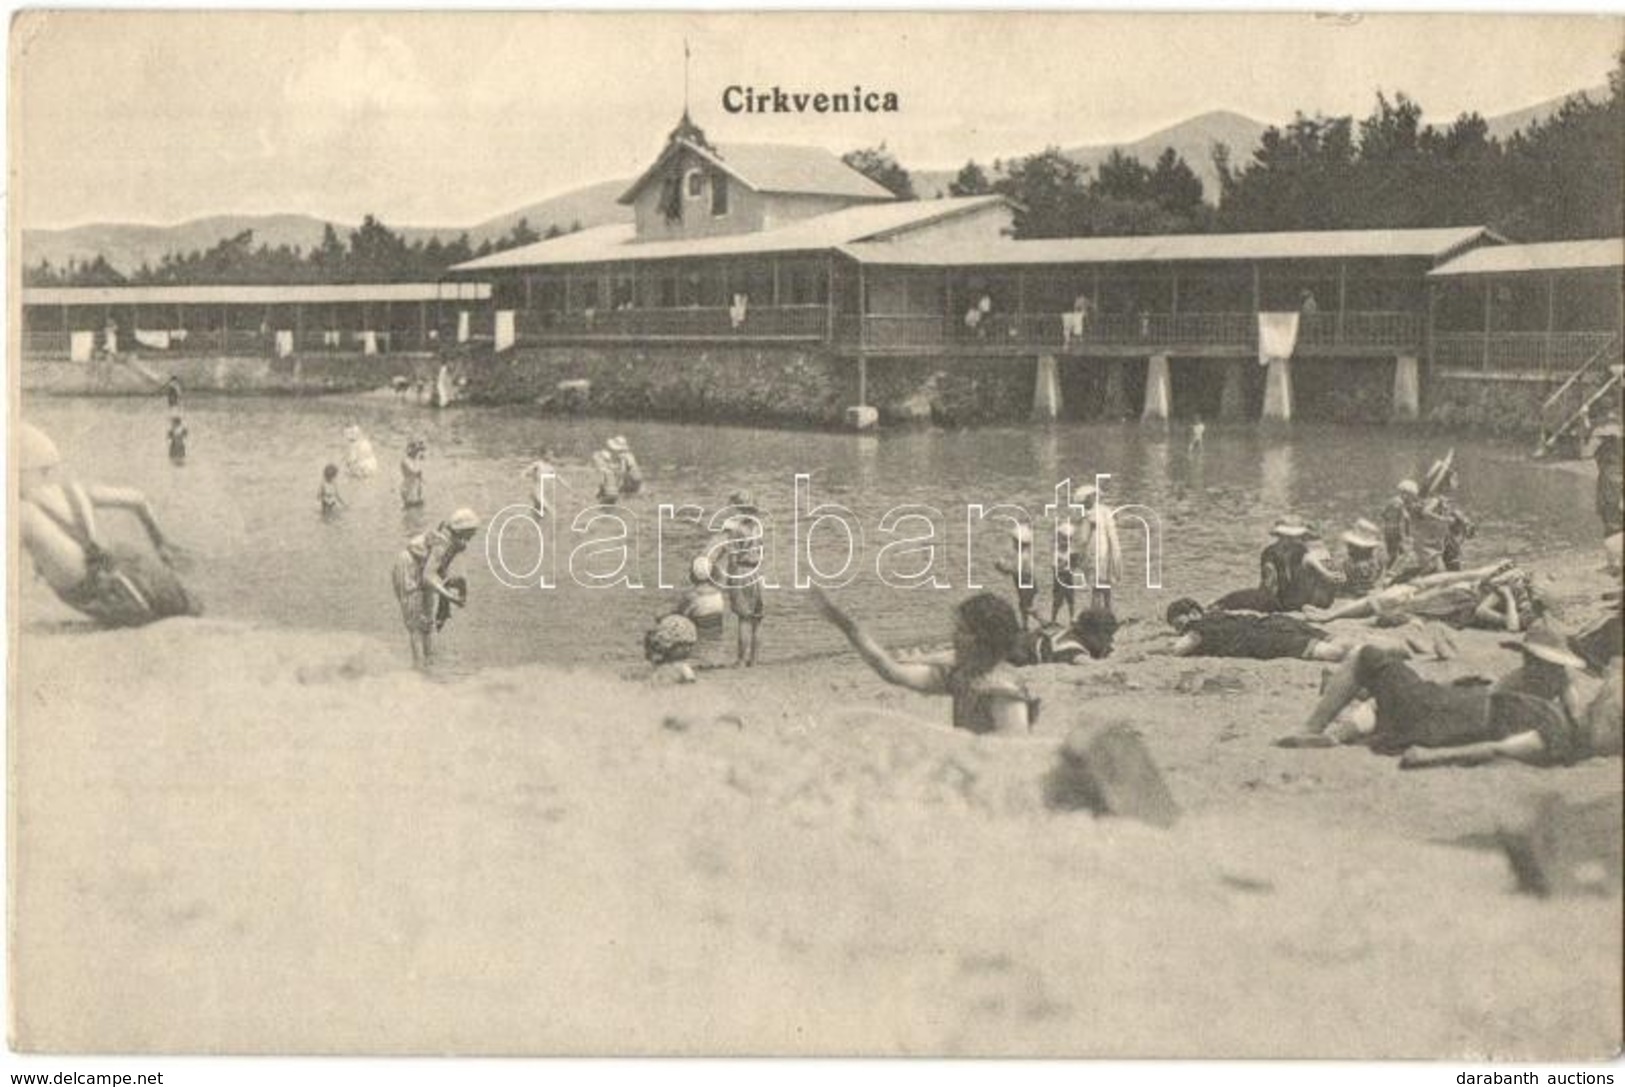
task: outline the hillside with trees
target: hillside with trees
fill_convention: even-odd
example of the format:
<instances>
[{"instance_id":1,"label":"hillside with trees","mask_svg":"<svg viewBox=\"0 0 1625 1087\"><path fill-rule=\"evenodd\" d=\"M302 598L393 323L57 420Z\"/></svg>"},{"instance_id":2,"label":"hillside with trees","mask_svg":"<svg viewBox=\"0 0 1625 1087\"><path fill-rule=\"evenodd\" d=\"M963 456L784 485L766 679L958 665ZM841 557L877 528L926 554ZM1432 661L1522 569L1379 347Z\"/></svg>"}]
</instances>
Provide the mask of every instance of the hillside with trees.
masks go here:
<instances>
[{"instance_id":1,"label":"hillside with trees","mask_svg":"<svg viewBox=\"0 0 1625 1087\"><path fill-rule=\"evenodd\" d=\"M352 283L434 282L452 265L567 233L555 225L540 234L521 218L503 237L472 246L466 233L447 244L434 237L410 241L370 214L345 238L329 223L319 244L306 251L299 246L256 244L253 230L245 230L205 250L166 254L156 267L145 263L126 277L102 258L58 268L47 261L24 269L25 285L33 287L64 286Z\"/></svg>"},{"instance_id":2,"label":"hillside with trees","mask_svg":"<svg viewBox=\"0 0 1625 1087\"><path fill-rule=\"evenodd\" d=\"M1423 105L1402 92L1380 93L1367 117L1296 114L1290 123L1268 127L1243 157L1222 143L1213 148L1211 163L1193 161L1171 144L1153 156L1148 141L1137 142L1147 157L1116 148L1080 164L1078 149L1051 148L985 165L970 160L953 176L939 172L917 192L917 179L885 145L849 151L842 159L904 200L946 195L1005 194L1018 204L1014 229L1020 238L1486 225L1519 242L1625 234L1625 59L1623 54L1604 89L1571 96L1550 112L1518 111L1536 118L1502 138L1506 121L1467 113L1444 125L1425 124ZM209 247L172 252L127 272L111 264L105 253L55 266L45 259L24 269L28 286L146 284L389 282L434 280L455 263L565 233L556 224L539 234L524 216L491 221L512 225L474 246L467 231L449 242L411 230L395 231L371 215L345 235L328 223L317 245L257 243L254 230L239 231ZM1237 115L1210 114L1240 133L1249 122ZM606 181L591 191L612 194L624 183Z\"/></svg>"}]
</instances>

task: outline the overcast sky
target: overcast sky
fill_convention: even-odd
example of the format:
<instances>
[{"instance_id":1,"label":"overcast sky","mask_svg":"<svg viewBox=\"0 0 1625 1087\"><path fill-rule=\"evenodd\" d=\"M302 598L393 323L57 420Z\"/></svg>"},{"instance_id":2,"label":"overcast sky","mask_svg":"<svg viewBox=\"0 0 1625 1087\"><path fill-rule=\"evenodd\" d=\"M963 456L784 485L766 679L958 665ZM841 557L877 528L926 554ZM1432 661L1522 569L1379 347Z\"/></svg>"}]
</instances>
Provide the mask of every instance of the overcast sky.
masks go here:
<instances>
[{"instance_id":1,"label":"overcast sky","mask_svg":"<svg viewBox=\"0 0 1625 1087\"><path fill-rule=\"evenodd\" d=\"M885 141L907 166L949 166L1061 145L1131 140L1204 111L1226 108L1274 123L1295 111L1366 114L1378 88L1409 93L1437 120L1471 109L1491 116L1604 82L1622 43L1619 17L1370 15L1352 19L1295 15L843 14L339 14L72 12L28 15L12 23L12 196L22 226L54 228L101 220L171 223L210 214L296 212L352 223L372 211L392 225L465 226L581 184L634 174L648 164L683 105L683 38L692 44L692 113L714 141L817 143L838 151ZM901 113L839 116L728 115L720 103L729 84L840 92L854 85L898 93Z\"/></svg>"}]
</instances>

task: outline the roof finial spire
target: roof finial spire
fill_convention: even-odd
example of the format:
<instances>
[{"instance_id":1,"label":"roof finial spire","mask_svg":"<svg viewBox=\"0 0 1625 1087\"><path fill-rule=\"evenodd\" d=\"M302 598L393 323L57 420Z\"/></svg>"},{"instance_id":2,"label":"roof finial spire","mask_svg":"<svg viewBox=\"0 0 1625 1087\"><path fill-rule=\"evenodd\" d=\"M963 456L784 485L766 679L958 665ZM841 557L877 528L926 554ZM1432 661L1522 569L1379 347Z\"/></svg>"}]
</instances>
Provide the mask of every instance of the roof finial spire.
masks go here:
<instances>
[{"instance_id":1,"label":"roof finial spire","mask_svg":"<svg viewBox=\"0 0 1625 1087\"><path fill-rule=\"evenodd\" d=\"M690 64L691 53L688 40L685 35L683 42L684 46L684 85L683 108L683 118L686 123L689 119Z\"/></svg>"}]
</instances>

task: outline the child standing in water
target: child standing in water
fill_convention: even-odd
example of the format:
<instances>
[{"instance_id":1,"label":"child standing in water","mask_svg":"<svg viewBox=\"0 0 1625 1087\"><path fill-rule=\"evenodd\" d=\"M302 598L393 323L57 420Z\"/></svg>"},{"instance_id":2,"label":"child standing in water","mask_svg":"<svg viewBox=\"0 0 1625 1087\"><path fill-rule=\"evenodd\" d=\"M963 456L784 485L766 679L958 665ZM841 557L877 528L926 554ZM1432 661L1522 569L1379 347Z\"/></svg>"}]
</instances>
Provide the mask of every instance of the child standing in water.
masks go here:
<instances>
[{"instance_id":1,"label":"child standing in water","mask_svg":"<svg viewBox=\"0 0 1625 1087\"><path fill-rule=\"evenodd\" d=\"M167 433L169 459L176 465L184 464L187 454L187 441L189 432L180 414L174 414Z\"/></svg>"},{"instance_id":2,"label":"child standing in water","mask_svg":"<svg viewBox=\"0 0 1625 1087\"><path fill-rule=\"evenodd\" d=\"M337 464L329 463L323 468L323 481L320 486L318 495L322 516L329 517L336 513L339 508L347 505L340 494L336 485L339 470Z\"/></svg>"},{"instance_id":3,"label":"child standing in water","mask_svg":"<svg viewBox=\"0 0 1625 1087\"><path fill-rule=\"evenodd\" d=\"M403 508L410 509L422 507L424 503L423 459L426 452L426 443L420 439L413 439L407 445L405 455L400 463L401 480L400 491Z\"/></svg>"}]
</instances>

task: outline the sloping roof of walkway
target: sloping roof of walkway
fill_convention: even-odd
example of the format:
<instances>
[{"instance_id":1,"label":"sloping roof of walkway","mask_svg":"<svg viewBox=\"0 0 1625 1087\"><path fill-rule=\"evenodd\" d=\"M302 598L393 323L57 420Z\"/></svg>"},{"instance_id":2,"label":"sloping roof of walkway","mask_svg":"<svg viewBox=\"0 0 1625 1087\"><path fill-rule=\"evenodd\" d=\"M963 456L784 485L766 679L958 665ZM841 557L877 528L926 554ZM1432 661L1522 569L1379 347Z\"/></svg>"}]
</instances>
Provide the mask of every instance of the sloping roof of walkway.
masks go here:
<instances>
[{"instance_id":1,"label":"sloping roof of walkway","mask_svg":"<svg viewBox=\"0 0 1625 1087\"><path fill-rule=\"evenodd\" d=\"M24 288L23 305L260 305L389 302L480 301L490 297L490 284L451 281L439 283L251 285L133 286L51 288Z\"/></svg>"},{"instance_id":2,"label":"sloping roof of walkway","mask_svg":"<svg viewBox=\"0 0 1625 1087\"><path fill-rule=\"evenodd\" d=\"M1610 238L1513 245L1476 249L1429 272L1432 277L1495 275L1618 268L1625 267L1625 238Z\"/></svg>"},{"instance_id":3,"label":"sloping roof of walkway","mask_svg":"<svg viewBox=\"0 0 1625 1087\"><path fill-rule=\"evenodd\" d=\"M963 266L1098 264L1404 258L1447 259L1480 242L1500 243L1502 239L1483 226L1421 229L1128 236L1016 240L1010 239L966 240L945 244L905 241L845 245L841 250L861 262L886 265Z\"/></svg>"},{"instance_id":4,"label":"sloping roof of walkway","mask_svg":"<svg viewBox=\"0 0 1625 1087\"><path fill-rule=\"evenodd\" d=\"M1002 196L992 195L925 201L895 201L850 207L760 231L679 240L637 241L633 224L617 224L588 229L494 254L455 266L451 271L460 274L529 267L754 254L833 251L847 244L912 230L1009 202Z\"/></svg>"}]
</instances>

